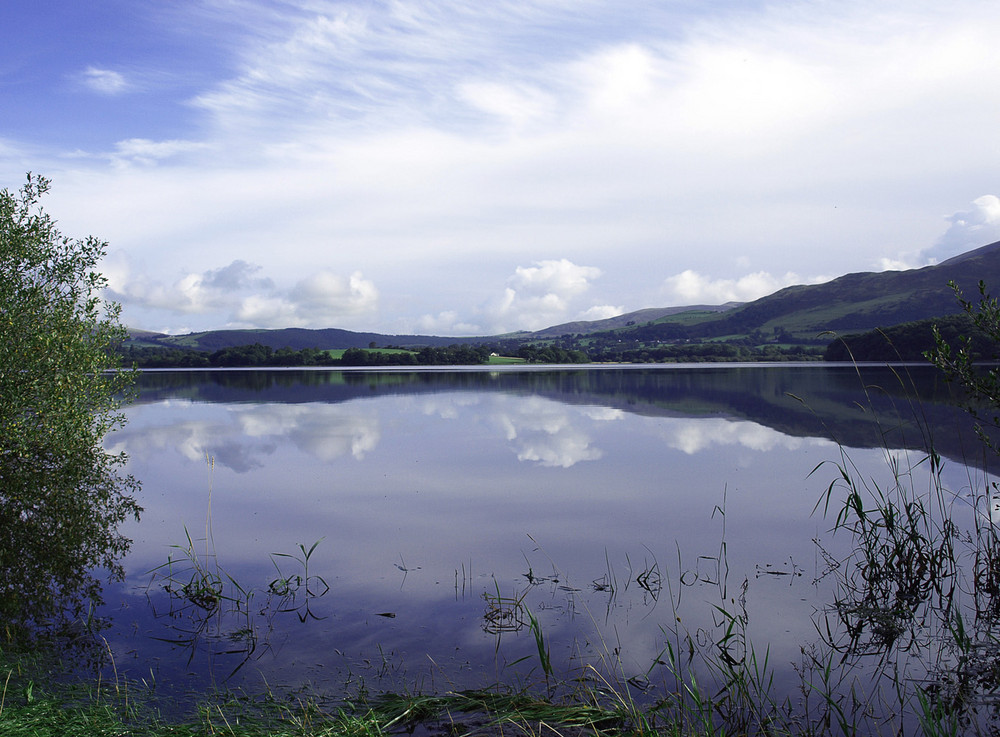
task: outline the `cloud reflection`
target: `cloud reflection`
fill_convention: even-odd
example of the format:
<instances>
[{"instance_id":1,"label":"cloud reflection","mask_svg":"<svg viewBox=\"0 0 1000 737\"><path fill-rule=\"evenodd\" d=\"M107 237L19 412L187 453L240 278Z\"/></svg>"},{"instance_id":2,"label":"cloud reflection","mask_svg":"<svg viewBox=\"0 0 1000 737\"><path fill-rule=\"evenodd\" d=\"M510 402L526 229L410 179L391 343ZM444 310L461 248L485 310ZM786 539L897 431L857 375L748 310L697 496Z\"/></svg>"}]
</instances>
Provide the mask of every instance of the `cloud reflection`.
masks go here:
<instances>
[{"instance_id":1,"label":"cloud reflection","mask_svg":"<svg viewBox=\"0 0 1000 737\"><path fill-rule=\"evenodd\" d=\"M273 454L281 443L289 442L300 451L325 463L346 455L361 460L378 446L381 436L377 412L355 406L319 404L278 404L207 406L186 402L169 401L145 406L142 413L158 419L160 424L149 427L138 416L116 439L116 449L125 450L134 458L145 458L171 449L187 460L200 463L212 456L216 463L238 473L244 473L263 467L265 457ZM193 414L199 419L188 419Z\"/></svg>"},{"instance_id":2,"label":"cloud reflection","mask_svg":"<svg viewBox=\"0 0 1000 737\"><path fill-rule=\"evenodd\" d=\"M830 441L814 438L802 438L789 436L767 427L750 421L737 421L719 418L672 419L666 427L665 438L668 446L689 455L697 453L719 445L738 445L754 451L766 451L778 448L789 450L795 450L807 445L830 445Z\"/></svg>"},{"instance_id":3,"label":"cloud reflection","mask_svg":"<svg viewBox=\"0 0 1000 737\"><path fill-rule=\"evenodd\" d=\"M603 456L603 451L591 445L591 437L582 429L579 420L581 415L595 419L616 419L615 410L605 410L601 408L575 408L537 397L530 397L513 405L509 404L496 414L495 420L501 428L505 438L513 447L519 461L536 461L542 466L568 468L580 462L598 460ZM594 415L588 411L594 409L600 410Z\"/></svg>"},{"instance_id":4,"label":"cloud reflection","mask_svg":"<svg viewBox=\"0 0 1000 737\"><path fill-rule=\"evenodd\" d=\"M322 461L330 461L346 455L361 460L378 445L381 435L378 413L361 411L355 406L319 404L269 404L251 406L243 405L233 408L240 413L239 425L248 436L275 438L286 437L299 449Z\"/></svg>"}]
</instances>

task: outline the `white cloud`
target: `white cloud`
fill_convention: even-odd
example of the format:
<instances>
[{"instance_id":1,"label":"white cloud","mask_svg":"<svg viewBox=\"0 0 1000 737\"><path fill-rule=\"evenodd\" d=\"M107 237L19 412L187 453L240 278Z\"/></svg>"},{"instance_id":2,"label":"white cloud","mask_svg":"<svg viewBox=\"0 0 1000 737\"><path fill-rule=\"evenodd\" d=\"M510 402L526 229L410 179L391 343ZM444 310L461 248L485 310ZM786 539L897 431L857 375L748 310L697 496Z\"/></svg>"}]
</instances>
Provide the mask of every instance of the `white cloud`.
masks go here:
<instances>
[{"instance_id":1,"label":"white cloud","mask_svg":"<svg viewBox=\"0 0 1000 737\"><path fill-rule=\"evenodd\" d=\"M662 292L670 304L686 305L707 304L714 305L734 301L744 302L754 300L772 293L787 286L806 283L799 275L790 272L778 277L762 270L733 279L713 279L692 270L687 270L667 278L664 282ZM819 283L823 278L813 278L808 283Z\"/></svg>"},{"instance_id":2,"label":"white cloud","mask_svg":"<svg viewBox=\"0 0 1000 737\"><path fill-rule=\"evenodd\" d=\"M749 300L790 283L787 274L838 274L870 268L877 257L934 242L957 191L990 192L999 160L989 146L1000 111L1000 86L983 84L984 70L1000 68L1000 5L972 0L941 4L890 2L727 4L524 0L487 3L337 0L279 3L245 0L236 15L220 3L181 4L171 14L186 26L200 25L213 63L162 97L144 96L142 115L72 160L59 151L24 154L26 144L0 148L0 166L20 177L24 160L56 182L52 211L69 232L96 233L150 265L150 306L176 287L191 306L209 301L196 277L185 285L168 283L179 262L195 275L238 259L253 261L286 286L322 270L343 276L360 269L394 305L384 322L356 325L389 333L385 325L418 325L427 332L485 333L606 317L619 307L655 307L664 296L681 303ZM199 319L204 329L241 315L269 321L347 314L373 320L374 294L340 284L336 308L300 305L290 289L252 292ZM180 74L137 58L125 73L102 67L66 75L106 94L167 89ZM986 209L978 205L952 224L949 239L963 233L988 243ZM503 284L509 264L527 264L554 252L570 267L529 266ZM599 297L586 290L597 275L572 271L596 262L605 270ZM72 151L78 122L66 114L65 145ZM98 126L80 141L100 139Z\"/></svg>"},{"instance_id":3,"label":"white cloud","mask_svg":"<svg viewBox=\"0 0 1000 737\"><path fill-rule=\"evenodd\" d=\"M496 332L517 329L536 330L566 321L570 316L572 303L590 288L590 282L602 274L597 267L581 266L565 259L540 261L529 267L517 267L502 295L487 308L487 318L492 321Z\"/></svg>"},{"instance_id":4,"label":"white cloud","mask_svg":"<svg viewBox=\"0 0 1000 737\"><path fill-rule=\"evenodd\" d=\"M492 115L520 130L551 115L553 111L555 102L552 97L536 87L526 84L505 84L487 81L481 82L465 82L458 85L458 95L476 110Z\"/></svg>"},{"instance_id":5,"label":"white cloud","mask_svg":"<svg viewBox=\"0 0 1000 737\"><path fill-rule=\"evenodd\" d=\"M116 251L105 262L103 270L108 279L108 285L113 298L122 302L125 307L131 306L152 307L180 313L202 313L220 309L232 309L239 299L239 292L246 290L271 290L274 284L268 279L256 276L261 271L261 267L238 259L224 267L213 269L200 273L185 273L171 284L166 284L143 273L134 273L135 269L125 254Z\"/></svg>"},{"instance_id":6,"label":"white cloud","mask_svg":"<svg viewBox=\"0 0 1000 737\"><path fill-rule=\"evenodd\" d=\"M119 164L133 163L147 165L155 164L182 154L207 149L207 144L189 141L175 140L156 141L140 138L132 138L116 143L114 153L110 158L114 163Z\"/></svg>"},{"instance_id":7,"label":"white cloud","mask_svg":"<svg viewBox=\"0 0 1000 737\"><path fill-rule=\"evenodd\" d=\"M926 262L937 263L962 253L1000 240L1000 197L990 194L977 197L969 210L955 213L946 219L951 223L942 237L929 249L922 254Z\"/></svg>"},{"instance_id":8,"label":"white cloud","mask_svg":"<svg viewBox=\"0 0 1000 737\"><path fill-rule=\"evenodd\" d=\"M607 319L621 315L626 312L625 308L621 306L603 305L595 305L585 310L579 314L578 319L588 321L595 321Z\"/></svg>"},{"instance_id":9,"label":"white cloud","mask_svg":"<svg viewBox=\"0 0 1000 737\"><path fill-rule=\"evenodd\" d=\"M121 73L108 69L103 69L91 66L80 74L81 83L90 90L103 95L112 96L121 94L129 90L130 86L125 77Z\"/></svg>"},{"instance_id":10,"label":"white cloud","mask_svg":"<svg viewBox=\"0 0 1000 737\"><path fill-rule=\"evenodd\" d=\"M1000 241L1000 197L987 193L973 200L969 209L957 212L945 218L949 225L944 234L937 238L932 246L924 249L915 249L901 252L894 257L883 257L878 260L878 270L907 270L940 263L968 251Z\"/></svg>"},{"instance_id":11,"label":"white cloud","mask_svg":"<svg viewBox=\"0 0 1000 737\"><path fill-rule=\"evenodd\" d=\"M291 326L320 328L335 326L360 315L373 314L378 305L378 292L373 282L364 278L361 272L354 272L348 277L323 271L298 282L287 294L267 297L253 296L244 299L235 316L238 323L263 327L280 327Z\"/></svg>"},{"instance_id":12,"label":"white cloud","mask_svg":"<svg viewBox=\"0 0 1000 737\"><path fill-rule=\"evenodd\" d=\"M887 257L882 257L878 259L874 268L877 271L902 271L917 268L927 264L919 258L919 255L915 256L912 254L900 254L897 258Z\"/></svg>"},{"instance_id":13,"label":"white cloud","mask_svg":"<svg viewBox=\"0 0 1000 737\"><path fill-rule=\"evenodd\" d=\"M465 335L484 335L484 330L479 324L461 319L457 311L447 310L434 315L428 314L421 316L416 322L416 329L421 333L427 334L460 336Z\"/></svg>"},{"instance_id":14,"label":"white cloud","mask_svg":"<svg viewBox=\"0 0 1000 737\"><path fill-rule=\"evenodd\" d=\"M622 314L624 307L607 305L593 305L585 309L579 304L591 286L591 282L602 274L597 267L579 266L566 259L540 261L526 267L517 267L500 293L464 315L456 310L448 310L433 314L425 314L415 322L415 330L427 333L451 335L489 335L517 330L534 330L573 320L597 320Z\"/></svg>"},{"instance_id":15,"label":"white cloud","mask_svg":"<svg viewBox=\"0 0 1000 737\"><path fill-rule=\"evenodd\" d=\"M377 308L378 292L373 283L357 271L346 277L322 270L286 289L279 288L270 278L259 276L260 266L237 259L226 266L199 273L184 273L172 283L166 284L143 273L136 273L126 257L117 252L107 258L104 273L108 277L110 296L123 304L127 316L131 309L154 308L174 313L201 314L212 312L227 314L227 325L233 327L303 327L318 328L339 326L359 316L370 316Z\"/></svg>"},{"instance_id":16,"label":"white cloud","mask_svg":"<svg viewBox=\"0 0 1000 737\"><path fill-rule=\"evenodd\" d=\"M587 290L591 281L601 275L601 271L595 267L579 266L564 258L559 260L548 260L537 262L533 267L517 267L514 275L509 281L515 288L534 296L549 295L556 295L562 299L568 299Z\"/></svg>"}]
</instances>

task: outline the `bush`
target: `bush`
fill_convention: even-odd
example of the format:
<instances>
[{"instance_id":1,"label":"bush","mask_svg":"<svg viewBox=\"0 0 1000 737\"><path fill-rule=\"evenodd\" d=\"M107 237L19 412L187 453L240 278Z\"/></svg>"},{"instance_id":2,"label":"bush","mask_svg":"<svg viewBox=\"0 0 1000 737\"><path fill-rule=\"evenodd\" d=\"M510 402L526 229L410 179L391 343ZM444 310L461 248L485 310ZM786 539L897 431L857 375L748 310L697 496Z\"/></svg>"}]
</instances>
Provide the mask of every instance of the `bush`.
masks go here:
<instances>
[{"instance_id":1,"label":"bush","mask_svg":"<svg viewBox=\"0 0 1000 737\"><path fill-rule=\"evenodd\" d=\"M20 192L0 191L0 572L0 613L9 634L64 617L80 615L99 595L100 588L91 570L103 566L120 575L117 560L129 544L116 528L125 519L140 512L133 496L139 483L121 473L126 456L107 454L102 445L105 435L123 422L119 404L134 378L129 371L109 372L119 367L113 348L126 336L118 321L120 307L99 296L107 281L94 269L106 250L106 244L91 237L80 241L63 237L37 203L49 188L49 181L30 175Z\"/></svg>"}]
</instances>

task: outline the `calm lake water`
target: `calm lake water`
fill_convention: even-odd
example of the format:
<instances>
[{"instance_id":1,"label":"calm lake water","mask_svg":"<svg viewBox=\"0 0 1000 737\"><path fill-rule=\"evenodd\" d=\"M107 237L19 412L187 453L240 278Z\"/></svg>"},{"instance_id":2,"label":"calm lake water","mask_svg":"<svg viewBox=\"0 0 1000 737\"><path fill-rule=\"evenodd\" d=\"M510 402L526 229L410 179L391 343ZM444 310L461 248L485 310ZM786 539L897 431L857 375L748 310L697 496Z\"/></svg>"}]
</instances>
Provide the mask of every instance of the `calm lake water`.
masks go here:
<instances>
[{"instance_id":1,"label":"calm lake water","mask_svg":"<svg viewBox=\"0 0 1000 737\"><path fill-rule=\"evenodd\" d=\"M128 579L105 592L113 624L107 636L120 672L154 681L164 695L216 685L264 688L441 690L543 680L528 613L537 618L556 674L591 673L586 666L617 677L648 698L671 685L664 648L703 648L719 656L718 642L731 620L740 624L726 652L742 658L748 641L760 655L767 650L777 689L794 693L805 653L822 651L824 633L836 628L837 566L853 546L848 534L831 534L835 516L814 508L846 462L859 477L891 482L891 463L912 464L925 457L928 435L944 459L943 482L961 498L985 485L981 448L967 416L950 404L949 389L926 367L896 369L809 365L743 366L551 367L493 370L144 372L126 428L109 437L109 445L130 454L130 472L142 480L142 520L124 530L135 542L125 562ZM195 585L201 574L218 577L222 588L199 594Z\"/></svg>"}]
</instances>

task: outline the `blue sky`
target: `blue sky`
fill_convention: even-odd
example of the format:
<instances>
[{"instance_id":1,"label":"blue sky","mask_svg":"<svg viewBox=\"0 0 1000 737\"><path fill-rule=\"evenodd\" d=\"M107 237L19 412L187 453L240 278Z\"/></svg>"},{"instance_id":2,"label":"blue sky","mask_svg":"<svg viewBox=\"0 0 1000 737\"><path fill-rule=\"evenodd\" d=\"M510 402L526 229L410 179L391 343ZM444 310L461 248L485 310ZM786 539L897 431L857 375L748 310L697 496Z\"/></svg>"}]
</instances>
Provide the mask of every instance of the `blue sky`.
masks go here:
<instances>
[{"instance_id":1,"label":"blue sky","mask_svg":"<svg viewBox=\"0 0 1000 737\"><path fill-rule=\"evenodd\" d=\"M920 266L1000 239L1000 84L1000 4L990 1L641 2L630 0L425 1L323 0L35 0L3 4L0 15L0 188L17 189L28 171L50 177L54 187L44 204L67 236L96 235L110 244L103 267L129 326L172 333L227 327L336 327L392 333L487 334L599 318L647 307L754 299L788 284L823 281L849 272Z\"/></svg>"}]
</instances>

